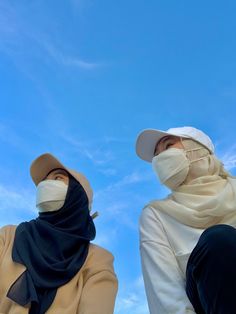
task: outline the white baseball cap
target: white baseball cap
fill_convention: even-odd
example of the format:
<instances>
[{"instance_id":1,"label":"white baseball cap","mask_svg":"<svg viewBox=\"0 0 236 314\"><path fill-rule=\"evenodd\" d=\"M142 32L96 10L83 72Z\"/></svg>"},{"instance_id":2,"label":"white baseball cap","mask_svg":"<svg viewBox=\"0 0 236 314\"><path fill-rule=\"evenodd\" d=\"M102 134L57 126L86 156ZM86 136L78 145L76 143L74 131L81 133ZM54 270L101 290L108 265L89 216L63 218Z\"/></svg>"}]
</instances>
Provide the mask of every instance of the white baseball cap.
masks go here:
<instances>
[{"instance_id":1,"label":"white baseball cap","mask_svg":"<svg viewBox=\"0 0 236 314\"><path fill-rule=\"evenodd\" d=\"M166 131L164 131L153 129L146 129L141 132L138 136L136 142L136 152L138 156L142 159L146 161L151 162L154 155L154 151L157 143L164 137L170 135L191 139L201 144L205 147L212 153L214 153L214 146L210 138L202 131L192 127L185 126L185 127L170 128Z\"/></svg>"}]
</instances>

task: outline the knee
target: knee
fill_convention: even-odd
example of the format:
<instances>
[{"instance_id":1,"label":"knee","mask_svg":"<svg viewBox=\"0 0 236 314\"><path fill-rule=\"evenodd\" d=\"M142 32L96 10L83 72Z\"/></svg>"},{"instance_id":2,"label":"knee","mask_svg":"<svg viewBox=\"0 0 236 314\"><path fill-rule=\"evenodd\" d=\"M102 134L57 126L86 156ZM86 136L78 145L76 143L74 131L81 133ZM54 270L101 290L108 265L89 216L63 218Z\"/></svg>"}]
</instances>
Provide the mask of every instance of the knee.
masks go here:
<instances>
[{"instance_id":1,"label":"knee","mask_svg":"<svg viewBox=\"0 0 236 314\"><path fill-rule=\"evenodd\" d=\"M216 225L208 228L203 232L200 238L200 240L206 243L208 248L209 249L213 249L213 250L217 249L217 251L228 248L236 247L236 229L230 225L220 224L221 225Z\"/></svg>"},{"instance_id":2,"label":"knee","mask_svg":"<svg viewBox=\"0 0 236 314\"><path fill-rule=\"evenodd\" d=\"M205 230L203 233L207 233L211 232L213 234L222 234L222 232L228 233L236 230L235 229L233 226L225 224L217 224L219 225L215 225L210 227L206 229Z\"/></svg>"}]
</instances>

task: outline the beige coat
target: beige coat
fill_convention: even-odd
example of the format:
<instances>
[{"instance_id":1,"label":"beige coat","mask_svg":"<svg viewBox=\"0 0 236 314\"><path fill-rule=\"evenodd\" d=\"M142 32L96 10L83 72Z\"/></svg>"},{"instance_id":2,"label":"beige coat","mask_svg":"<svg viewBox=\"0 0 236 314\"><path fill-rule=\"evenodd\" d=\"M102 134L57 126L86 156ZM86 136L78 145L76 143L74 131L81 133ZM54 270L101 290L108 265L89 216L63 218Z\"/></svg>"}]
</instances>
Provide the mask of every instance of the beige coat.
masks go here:
<instances>
[{"instance_id":1,"label":"beige coat","mask_svg":"<svg viewBox=\"0 0 236 314\"><path fill-rule=\"evenodd\" d=\"M83 266L74 278L66 284L60 287L52 304L45 314L112 314L114 310L114 306L117 289L117 279L113 267L113 256L106 250L96 245L90 244L89 252L86 261ZM25 314L29 313L29 307L23 307L10 300L6 295L10 287L15 281L26 269L23 265L13 262L11 256L16 226L6 226L0 229L0 314Z\"/></svg>"}]
</instances>

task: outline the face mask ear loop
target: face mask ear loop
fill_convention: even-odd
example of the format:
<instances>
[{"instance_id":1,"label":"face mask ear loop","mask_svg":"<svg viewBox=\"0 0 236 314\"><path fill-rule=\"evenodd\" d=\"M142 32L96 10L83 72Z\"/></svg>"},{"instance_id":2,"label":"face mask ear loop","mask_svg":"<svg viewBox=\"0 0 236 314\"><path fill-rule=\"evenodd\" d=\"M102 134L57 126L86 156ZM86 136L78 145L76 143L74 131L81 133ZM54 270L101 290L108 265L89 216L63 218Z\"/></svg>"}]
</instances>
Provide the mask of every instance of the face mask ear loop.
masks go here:
<instances>
[{"instance_id":1,"label":"face mask ear loop","mask_svg":"<svg viewBox=\"0 0 236 314\"><path fill-rule=\"evenodd\" d=\"M200 150L205 149L205 147L198 147L190 149L185 149L183 141L183 139L184 138L180 137L180 140L184 148L184 151L187 152L197 151ZM213 154L210 152L209 150L209 154ZM204 158L208 156L207 154L205 157L204 155Z\"/></svg>"},{"instance_id":2,"label":"face mask ear loop","mask_svg":"<svg viewBox=\"0 0 236 314\"><path fill-rule=\"evenodd\" d=\"M183 139L184 138L180 137L180 140L183 147L184 151L186 151L185 148L184 144L183 143Z\"/></svg>"},{"instance_id":3,"label":"face mask ear loop","mask_svg":"<svg viewBox=\"0 0 236 314\"><path fill-rule=\"evenodd\" d=\"M194 148L186 150L186 152L195 151L201 150L206 148L202 147L196 147L198 148Z\"/></svg>"},{"instance_id":4,"label":"face mask ear loop","mask_svg":"<svg viewBox=\"0 0 236 314\"><path fill-rule=\"evenodd\" d=\"M207 155L202 157L191 161L190 163L196 162L204 159L208 157L210 155Z\"/></svg>"},{"instance_id":5,"label":"face mask ear loop","mask_svg":"<svg viewBox=\"0 0 236 314\"><path fill-rule=\"evenodd\" d=\"M200 150L205 149L204 147L200 147L189 149L185 149L183 142L183 138L181 137L180 136L180 140L184 148L185 153L196 151ZM206 155L198 159L190 161L190 163L191 163L204 159L210 155Z\"/></svg>"},{"instance_id":6,"label":"face mask ear loop","mask_svg":"<svg viewBox=\"0 0 236 314\"><path fill-rule=\"evenodd\" d=\"M184 144L183 141L184 141L182 137L180 137L180 140L183 147L184 152L185 152L187 158L187 152L190 151L186 149Z\"/></svg>"}]
</instances>

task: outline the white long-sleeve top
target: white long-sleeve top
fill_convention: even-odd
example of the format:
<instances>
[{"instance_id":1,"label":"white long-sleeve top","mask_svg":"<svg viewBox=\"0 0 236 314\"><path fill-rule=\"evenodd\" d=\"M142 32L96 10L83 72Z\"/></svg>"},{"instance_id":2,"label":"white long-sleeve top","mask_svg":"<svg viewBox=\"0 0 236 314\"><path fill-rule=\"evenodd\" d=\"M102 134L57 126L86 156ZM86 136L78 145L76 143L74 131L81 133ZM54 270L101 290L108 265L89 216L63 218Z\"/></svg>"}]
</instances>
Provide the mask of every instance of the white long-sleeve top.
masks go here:
<instances>
[{"instance_id":1,"label":"white long-sleeve top","mask_svg":"<svg viewBox=\"0 0 236 314\"><path fill-rule=\"evenodd\" d=\"M150 314L193 314L195 312L186 294L185 288L186 278L185 273L188 259L200 236L204 230L190 227L182 224L166 214L150 206L148 206L143 209L140 219L140 246L142 266L145 288L149 306Z\"/></svg>"}]
</instances>

